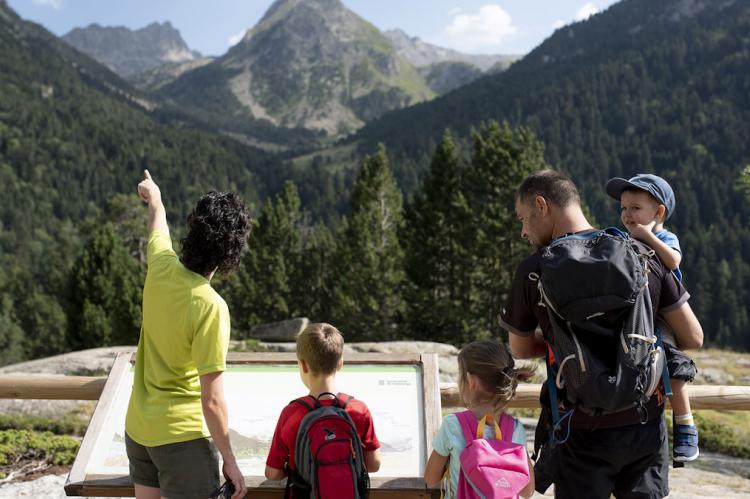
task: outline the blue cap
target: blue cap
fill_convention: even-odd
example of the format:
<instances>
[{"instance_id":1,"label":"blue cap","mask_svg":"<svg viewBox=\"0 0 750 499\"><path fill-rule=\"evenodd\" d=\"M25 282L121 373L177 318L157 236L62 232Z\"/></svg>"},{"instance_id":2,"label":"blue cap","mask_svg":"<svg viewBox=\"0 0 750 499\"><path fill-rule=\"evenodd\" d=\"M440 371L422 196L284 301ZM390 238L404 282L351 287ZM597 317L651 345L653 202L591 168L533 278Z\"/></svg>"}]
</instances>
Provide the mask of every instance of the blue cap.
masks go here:
<instances>
[{"instance_id":1,"label":"blue cap","mask_svg":"<svg viewBox=\"0 0 750 499\"><path fill-rule=\"evenodd\" d=\"M623 191L629 189L636 189L645 191L652 195L658 202L666 207L666 220L672 215L675 207L675 196L671 187L667 181L657 175L649 174L639 174L627 180L623 178L613 178L608 181L606 185L606 193L619 201Z\"/></svg>"}]
</instances>

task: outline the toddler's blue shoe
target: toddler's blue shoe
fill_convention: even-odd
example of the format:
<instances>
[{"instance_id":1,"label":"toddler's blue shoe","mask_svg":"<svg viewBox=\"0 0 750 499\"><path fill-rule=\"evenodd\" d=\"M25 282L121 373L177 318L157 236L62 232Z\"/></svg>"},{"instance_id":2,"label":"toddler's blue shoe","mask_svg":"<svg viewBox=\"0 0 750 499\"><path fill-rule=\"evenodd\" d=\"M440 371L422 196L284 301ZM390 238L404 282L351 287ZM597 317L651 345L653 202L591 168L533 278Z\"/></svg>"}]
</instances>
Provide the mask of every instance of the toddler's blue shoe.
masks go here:
<instances>
[{"instance_id":1,"label":"toddler's blue shoe","mask_svg":"<svg viewBox=\"0 0 750 499\"><path fill-rule=\"evenodd\" d=\"M699 455L698 442L698 435L697 428L693 425L673 424L673 460L679 462L688 462L697 459Z\"/></svg>"}]
</instances>

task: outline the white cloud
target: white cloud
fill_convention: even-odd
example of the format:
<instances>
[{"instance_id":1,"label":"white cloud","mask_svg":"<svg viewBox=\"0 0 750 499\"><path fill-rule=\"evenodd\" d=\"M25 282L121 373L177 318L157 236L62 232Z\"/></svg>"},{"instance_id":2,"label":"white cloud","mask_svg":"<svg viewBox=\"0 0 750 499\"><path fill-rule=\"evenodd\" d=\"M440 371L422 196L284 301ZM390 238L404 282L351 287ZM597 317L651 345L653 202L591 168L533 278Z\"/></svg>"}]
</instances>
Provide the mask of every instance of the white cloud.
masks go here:
<instances>
[{"instance_id":1,"label":"white cloud","mask_svg":"<svg viewBox=\"0 0 750 499\"><path fill-rule=\"evenodd\" d=\"M556 30L566 25L566 22L560 19L558 19L552 24L552 28Z\"/></svg>"},{"instance_id":2,"label":"white cloud","mask_svg":"<svg viewBox=\"0 0 750 499\"><path fill-rule=\"evenodd\" d=\"M63 4L63 0L33 0L33 3L37 5L43 6L47 6L51 7L56 10L60 10L62 8Z\"/></svg>"},{"instance_id":3,"label":"white cloud","mask_svg":"<svg viewBox=\"0 0 750 499\"><path fill-rule=\"evenodd\" d=\"M577 12L575 16L575 21L582 21L587 19L593 15L599 12L599 9L592 2L588 2L580 8Z\"/></svg>"},{"instance_id":4,"label":"white cloud","mask_svg":"<svg viewBox=\"0 0 750 499\"><path fill-rule=\"evenodd\" d=\"M230 36L227 41L229 47L231 47L235 45L241 41L244 37L246 33L246 29L242 31L237 33Z\"/></svg>"},{"instance_id":5,"label":"white cloud","mask_svg":"<svg viewBox=\"0 0 750 499\"><path fill-rule=\"evenodd\" d=\"M513 24L511 17L500 5L494 4L481 6L476 14L457 13L453 15L452 23L444 29L440 42L453 48L467 52L480 51L490 51L500 49L499 44L508 36L517 32L517 28Z\"/></svg>"}]
</instances>

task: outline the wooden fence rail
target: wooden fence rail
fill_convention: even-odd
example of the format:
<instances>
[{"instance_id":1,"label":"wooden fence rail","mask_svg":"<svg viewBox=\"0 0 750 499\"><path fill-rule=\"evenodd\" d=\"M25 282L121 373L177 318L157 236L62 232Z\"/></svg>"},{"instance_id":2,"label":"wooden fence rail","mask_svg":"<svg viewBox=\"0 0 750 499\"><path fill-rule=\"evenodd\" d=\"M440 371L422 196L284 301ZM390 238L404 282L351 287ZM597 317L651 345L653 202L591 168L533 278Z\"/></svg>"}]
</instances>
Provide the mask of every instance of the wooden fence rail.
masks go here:
<instances>
[{"instance_id":1,"label":"wooden fence rail","mask_svg":"<svg viewBox=\"0 0 750 499\"><path fill-rule=\"evenodd\" d=\"M0 399L35 399L58 400L98 400L107 378L105 377L63 376L57 375L0 375ZM697 409L730 410L750 410L750 386L688 385L692 408ZM511 402L510 407L523 408L539 408L538 400L541 384L525 384L518 387L516 398ZM442 407L457 407L461 406L456 383L440 383Z\"/></svg>"}]
</instances>

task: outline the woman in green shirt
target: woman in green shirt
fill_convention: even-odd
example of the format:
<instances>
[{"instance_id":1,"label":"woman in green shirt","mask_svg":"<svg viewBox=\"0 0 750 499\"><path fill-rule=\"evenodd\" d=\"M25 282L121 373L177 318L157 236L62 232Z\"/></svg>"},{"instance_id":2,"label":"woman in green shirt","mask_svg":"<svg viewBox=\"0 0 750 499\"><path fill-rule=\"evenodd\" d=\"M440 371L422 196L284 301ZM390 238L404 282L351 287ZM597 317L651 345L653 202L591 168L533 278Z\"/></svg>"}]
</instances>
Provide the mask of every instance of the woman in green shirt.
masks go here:
<instances>
[{"instance_id":1,"label":"woman in green shirt","mask_svg":"<svg viewBox=\"0 0 750 499\"><path fill-rule=\"evenodd\" d=\"M143 319L135 365L135 379L126 418L126 447L130 463L130 473L138 499L178 498L206 498L219 486L217 448L223 459L223 473L236 489L233 498L245 497L246 487L229 442L226 407L221 374L225 370L230 331L230 317L226 303L209 283L215 272L226 273L235 270L246 247L250 226L248 212L239 197L232 193L211 192L203 196L187 219L188 233L182 244L182 255L178 258L172 247L160 191L147 170L137 192L149 208L147 264L148 268L143 295Z\"/></svg>"}]
</instances>

